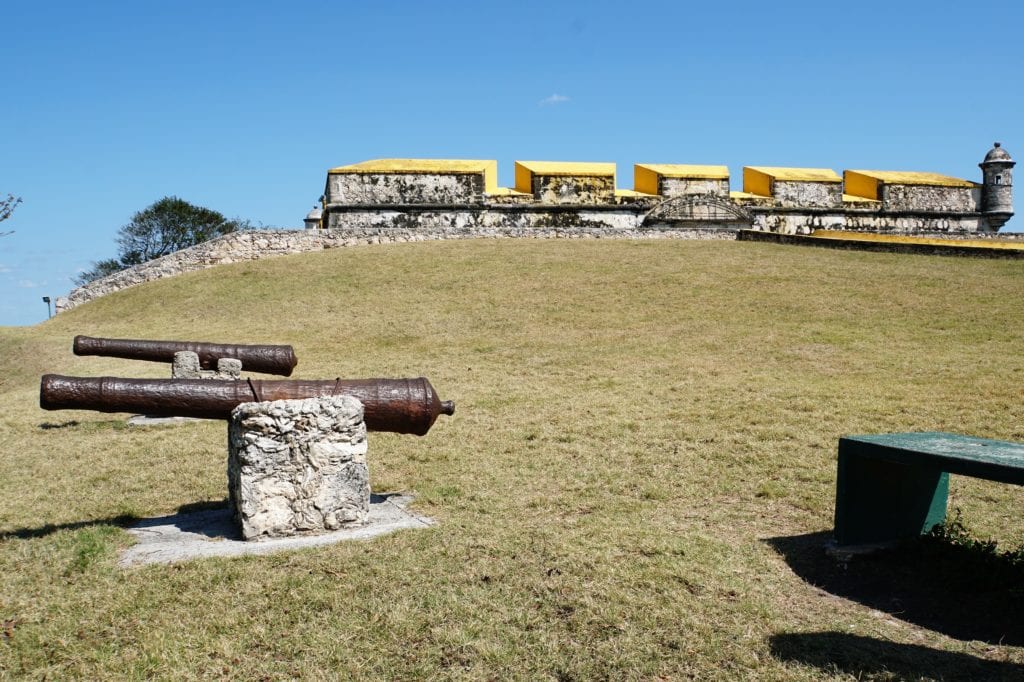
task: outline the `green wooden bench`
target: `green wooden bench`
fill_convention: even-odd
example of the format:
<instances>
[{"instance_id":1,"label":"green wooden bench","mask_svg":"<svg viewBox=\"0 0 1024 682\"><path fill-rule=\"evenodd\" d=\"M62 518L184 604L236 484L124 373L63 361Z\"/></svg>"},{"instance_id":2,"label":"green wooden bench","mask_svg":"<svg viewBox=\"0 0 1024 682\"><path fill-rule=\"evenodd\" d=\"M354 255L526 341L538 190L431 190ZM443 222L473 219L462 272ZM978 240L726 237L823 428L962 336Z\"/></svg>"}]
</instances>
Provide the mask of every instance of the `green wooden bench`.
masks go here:
<instances>
[{"instance_id":1,"label":"green wooden bench","mask_svg":"<svg viewBox=\"0 0 1024 682\"><path fill-rule=\"evenodd\" d=\"M839 439L834 539L837 546L884 544L925 533L944 521L947 503L949 474L956 474L1020 485L1024 484L1024 444L992 440L941 432L926 432L847 436Z\"/></svg>"}]
</instances>

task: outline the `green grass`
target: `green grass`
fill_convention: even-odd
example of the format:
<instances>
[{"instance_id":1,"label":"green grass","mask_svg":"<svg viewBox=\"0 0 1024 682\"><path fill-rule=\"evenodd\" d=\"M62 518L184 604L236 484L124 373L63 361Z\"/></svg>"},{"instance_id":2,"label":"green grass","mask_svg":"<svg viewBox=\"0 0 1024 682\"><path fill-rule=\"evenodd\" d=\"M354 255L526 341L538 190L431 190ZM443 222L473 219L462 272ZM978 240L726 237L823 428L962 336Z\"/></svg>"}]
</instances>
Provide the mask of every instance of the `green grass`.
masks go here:
<instances>
[{"instance_id":1,"label":"green grass","mask_svg":"<svg viewBox=\"0 0 1024 682\"><path fill-rule=\"evenodd\" d=\"M32 328L0 328L0 676L12 678L443 679L964 679L1024 675L1021 631L1000 642L973 641L900 609L822 589L799 570L796 553L813 565L832 522L836 441L841 434L915 430L943 430L1024 441L1024 269L1016 262L845 252L732 242L522 241L439 242L363 247L214 268L112 294ZM41 373L166 377L167 367L70 354L71 338L76 334L294 344L300 377L426 376L458 409L423 438L371 433L369 459L374 490L416 492L416 510L440 522L432 529L293 553L121 570L115 552L132 541L118 527L127 518L162 514L226 497L225 425L211 422L136 430L110 414L40 411L37 386ZM973 534L1012 549L1023 544L1022 489L956 477L951 496ZM779 549L787 537L799 547L793 556Z\"/></svg>"}]
</instances>

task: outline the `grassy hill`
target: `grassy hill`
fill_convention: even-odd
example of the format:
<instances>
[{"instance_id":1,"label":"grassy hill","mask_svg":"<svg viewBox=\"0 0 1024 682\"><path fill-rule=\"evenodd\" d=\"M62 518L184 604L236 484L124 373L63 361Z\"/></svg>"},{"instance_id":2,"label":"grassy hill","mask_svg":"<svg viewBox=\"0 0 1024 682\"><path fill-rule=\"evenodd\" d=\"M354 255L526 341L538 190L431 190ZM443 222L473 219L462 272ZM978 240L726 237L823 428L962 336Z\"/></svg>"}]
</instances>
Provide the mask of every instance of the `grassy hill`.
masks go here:
<instances>
[{"instance_id":1,"label":"grassy hill","mask_svg":"<svg viewBox=\"0 0 1024 682\"><path fill-rule=\"evenodd\" d=\"M832 523L836 441L844 433L943 430L1024 441L1024 267L1016 262L844 252L731 242L521 241L444 242L364 247L220 267L121 291L31 328L0 328L0 676L76 678L541 679L1009 679L1024 676L1023 590L993 581L982 567L968 585L935 568L983 558L932 547L838 565L821 552ZM168 376L167 367L70 354L71 338L74 334L292 344L299 358L297 377L426 376L459 410L422 438L371 433L369 459L374 490L416 492L416 510L440 522L431 529L295 553L124 570L115 567L116 549L130 542L120 522L225 499L225 425L211 422L135 430L118 415L38 409L40 374ZM951 500L974 535L1013 549L1024 543L1023 491L1011 486L954 478Z\"/></svg>"}]
</instances>

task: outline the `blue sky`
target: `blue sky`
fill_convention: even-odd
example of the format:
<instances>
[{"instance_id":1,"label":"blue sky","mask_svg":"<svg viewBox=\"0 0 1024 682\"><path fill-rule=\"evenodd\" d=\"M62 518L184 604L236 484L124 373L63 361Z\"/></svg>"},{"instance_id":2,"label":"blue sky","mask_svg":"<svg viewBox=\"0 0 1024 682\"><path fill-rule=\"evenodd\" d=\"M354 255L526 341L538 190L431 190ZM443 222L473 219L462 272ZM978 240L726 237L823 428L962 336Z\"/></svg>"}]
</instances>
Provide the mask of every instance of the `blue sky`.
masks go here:
<instances>
[{"instance_id":1,"label":"blue sky","mask_svg":"<svg viewBox=\"0 0 1024 682\"><path fill-rule=\"evenodd\" d=\"M510 186L515 159L617 162L620 187L631 188L633 162L727 164L737 190L743 165L923 170L980 180L977 164L997 139L1017 158L1024 158L1022 4L1010 2L713 2L385 2L26 2L5 0L0 48L0 195L19 195L24 201L0 230L16 232L0 239L0 325L33 324L47 317L42 295L61 296L72 288L71 277L94 261L116 255L115 233L134 213L167 194L271 227L296 227L322 191L327 168L379 157L491 158L499 161L499 183ZM1024 218L1016 217L1003 230L1024 231Z\"/></svg>"}]
</instances>

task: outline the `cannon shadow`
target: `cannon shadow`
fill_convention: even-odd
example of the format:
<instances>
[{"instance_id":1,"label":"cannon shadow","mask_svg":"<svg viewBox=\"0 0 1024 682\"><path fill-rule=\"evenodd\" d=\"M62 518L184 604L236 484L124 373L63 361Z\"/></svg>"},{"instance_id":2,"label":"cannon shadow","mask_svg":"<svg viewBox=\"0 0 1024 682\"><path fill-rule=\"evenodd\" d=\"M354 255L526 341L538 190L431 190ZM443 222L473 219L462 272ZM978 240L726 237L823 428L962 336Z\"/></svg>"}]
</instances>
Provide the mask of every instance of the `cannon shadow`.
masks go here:
<instances>
[{"instance_id":1,"label":"cannon shadow","mask_svg":"<svg viewBox=\"0 0 1024 682\"><path fill-rule=\"evenodd\" d=\"M241 539L240 531L234 522L228 509L229 501L225 499L218 501L205 501L181 505L176 513L159 517L143 518L130 514L124 514L105 518L70 522L58 524L49 523L34 527L26 527L0 532L0 542L12 539L29 539L40 538L65 530L75 530L104 525L143 529L171 525L183 532L200 534L211 538L234 539ZM404 493L371 493L371 504L376 505L386 502L392 498L401 498Z\"/></svg>"},{"instance_id":2,"label":"cannon shadow","mask_svg":"<svg viewBox=\"0 0 1024 682\"><path fill-rule=\"evenodd\" d=\"M84 528L99 526L112 526L127 527L136 522L139 518L133 515L127 514L104 518L55 524L48 523L37 527L24 527L7 531L0 531L0 541L5 541L11 539L28 539L41 538L65 530L78 530Z\"/></svg>"},{"instance_id":3,"label":"cannon shadow","mask_svg":"<svg viewBox=\"0 0 1024 682\"><path fill-rule=\"evenodd\" d=\"M1024 609L1024 566L965 547L926 538L910 541L890 549L852 558L846 563L838 562L823 550L832 533L820 533L765 539L803 581L830 593L859 603L897 618L963 641L977 640L995 644L1018 646L1024 645L1024 622L1019 618Z\"/></svg>"},{"instance_id":4,"label":"cannon shadow","mask_svg":"<svg viewBox=\"0 0 1024 682\"><path fill-rule=\"evenodd\" d=\"M11 539L32 539L45 537L54 533L67 530L73 531L96 526L114 526L125 528L136 526L153 525L159 520L165 523L170 519L185 518L196 512L226 509L229 502L225 499L220 501L210 501L191 503L180 506L176 514L165 516L158 519L143 519L133 514L123 514L104 518L69 522L57 524L49 523L34 527L24 527L7 531L0 531L0 541Z\"/></svg>"}]
</instances>

